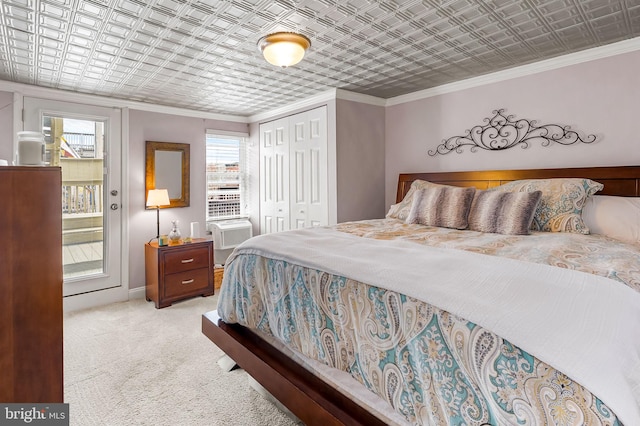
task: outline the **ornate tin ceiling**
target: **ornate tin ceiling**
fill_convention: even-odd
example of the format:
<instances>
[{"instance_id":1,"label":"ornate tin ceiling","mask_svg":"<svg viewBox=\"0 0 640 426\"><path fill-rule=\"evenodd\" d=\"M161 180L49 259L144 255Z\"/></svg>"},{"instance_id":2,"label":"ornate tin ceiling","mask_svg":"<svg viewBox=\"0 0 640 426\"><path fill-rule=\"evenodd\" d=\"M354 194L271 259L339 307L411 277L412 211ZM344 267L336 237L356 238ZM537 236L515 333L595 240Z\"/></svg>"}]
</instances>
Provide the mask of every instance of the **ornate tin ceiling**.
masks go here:
<instances>
[{"instance_id":1,"label":"ornate tin ceiling","mask_svg":"<svg viewBox=\"0 0 640 426\"><path fill-rule=\"evenodd\" d=\"M258 0L0 0L0 79L124 99L227 114L249 115L274 109L334 88L388 98L572 52L640 36L640 0L438 0L408 1ZM302 32L312 40L312 46L300 65L282 70L266 63L255 44L262 35L281 30Z\"/></svg>"}]
</instances>

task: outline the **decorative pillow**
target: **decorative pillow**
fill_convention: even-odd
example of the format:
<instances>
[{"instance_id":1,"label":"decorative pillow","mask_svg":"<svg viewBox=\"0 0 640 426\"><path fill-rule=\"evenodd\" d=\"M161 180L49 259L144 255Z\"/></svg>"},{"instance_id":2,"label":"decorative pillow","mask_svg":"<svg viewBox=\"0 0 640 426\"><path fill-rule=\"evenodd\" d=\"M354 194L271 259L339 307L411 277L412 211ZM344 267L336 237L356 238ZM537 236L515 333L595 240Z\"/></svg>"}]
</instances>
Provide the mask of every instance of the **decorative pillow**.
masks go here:
<instances>
[{"instance_id":1,"label":"decorative pillow","mask_svg":"<svg viewBox=\"0 0 640 426\"><path fill-rule=\"evenodd\" d=\"M414 193L418 190L426 188L443 187L447 186L417 179L413 181L407 193L401 202L396 204L391 205L386 217L387 218L396 218L406 222L411 207Z\"/></svg>"},{"instance_id":2,"label":"decorative pillow","mask_svg":"<svg viewBox=\"0 0 640 426\"><path fill-rule=\"evenodd\" d=\"M491 191L512 192L533 192L538 190L542 191L542 196L535 213L531 229L539 231L558 232L566 232L588 234L589 230L582 219L582 210L588 198L603 188L602 184L589 179L577 178L560 178L556 179L535 179L514 181L489 190Z\"/></svg>"},{"instance_id":3,"label":"decorative pillow","mask_svg":"<svg viewBox=\"0 0 640 426\"><path fill-rule=\"evenodd\" d=\"M525 192L476 191L474 199L470 209L468 221L470 230L513 235L527 235L531 226L535 212L542 195L542 191Z\"/></svg>"},{"instance_id":4,"label":"decorative pillow","mask_svg":"<svg viewBox=\"0 0 640 426\"><path fill-rule=\"evenodd\" d=\"M590 229L591 233L604 235L621 241L633 244L640 244L640 197L624 197L596 195L588 199L584 207L582 217L585 223Z\"/></svg>"},{"instance_id":5,"label":"decorative pillow","mask_svg":"<svg viewBox=\"0 0 640 426\"><path fill-rule=\"evenodd\" d=\"M468 215L474 196L475 188L464 188L443 186L420 189L415 191L406 223L417 223L431 226L461 229L467 228L468 224Z\"/></svg>"}]
</instances>

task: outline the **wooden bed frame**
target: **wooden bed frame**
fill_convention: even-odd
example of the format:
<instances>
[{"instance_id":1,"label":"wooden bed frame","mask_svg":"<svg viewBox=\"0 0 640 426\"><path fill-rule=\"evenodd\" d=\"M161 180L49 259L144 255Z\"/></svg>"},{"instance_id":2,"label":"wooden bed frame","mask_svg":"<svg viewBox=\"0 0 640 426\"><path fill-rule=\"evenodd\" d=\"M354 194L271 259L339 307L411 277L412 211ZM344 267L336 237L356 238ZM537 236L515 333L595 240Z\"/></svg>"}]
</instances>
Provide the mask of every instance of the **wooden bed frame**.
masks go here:
<instances>
[{"instance_id":1,"label":"wooden bed frame","mask_svg":"<svg viewBox=\"0 0 640 426\"><path fill-rule=\"evenodd\" d=\"M385 423L340 392L295 362L249 329L235 324L226 324L214 311L202 315L202 332L214 343L295 415L307 425L384 425ZM640 196L640 166L612 167L486 171L400 174L396 202L400 202L408 191L412 182L417 179L427 180L432 182L457 186L474 186L480 189L487 189L513 180L570 177L589 178L605 184L604 190L597 194L621 196Z\"/></svg>"}]
</instances>

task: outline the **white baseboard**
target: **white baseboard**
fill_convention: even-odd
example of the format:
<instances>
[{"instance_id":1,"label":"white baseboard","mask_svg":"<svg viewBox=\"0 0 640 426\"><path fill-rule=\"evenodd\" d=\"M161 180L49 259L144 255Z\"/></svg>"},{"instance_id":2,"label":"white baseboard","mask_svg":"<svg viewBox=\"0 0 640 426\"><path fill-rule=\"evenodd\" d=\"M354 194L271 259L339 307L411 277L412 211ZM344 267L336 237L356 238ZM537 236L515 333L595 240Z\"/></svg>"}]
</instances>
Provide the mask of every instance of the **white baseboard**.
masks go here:
<instances>
[{"instance_id":1,"label":"white baseboard","mask_svg":"<svg viewBox=\"0 0 640 426\"><path fill-rule=\"evenodd\" d=\"M71 312L105 305L113 303L122 302L135 299L145 298L145 286L129 289L118 287L97 291L71 296L63 297L63 308L64 312Z\"/></svg>"},{"instance_id":2,"label":"white baseboard","mask_svg":"<svg viewBox=\"0 0 640 426\"><path fill-rule=\"evenodd\" d=\"M128 289L121 286L87 293L63 297L63 312L69 312L76 311L109 304L128 300Z\"/></svg>"},{"instance_id":3,"label":"white baseboard","mask_svg":"<svg viewBox=\"0 0 640 426\"><path fill-rule=\"evenodd\" d=\"M137 287L130 289L129 290L129 300L134 299L145 298L145 287L143 286L139 286L141 287Z\"/></svg>"}]
</instances>

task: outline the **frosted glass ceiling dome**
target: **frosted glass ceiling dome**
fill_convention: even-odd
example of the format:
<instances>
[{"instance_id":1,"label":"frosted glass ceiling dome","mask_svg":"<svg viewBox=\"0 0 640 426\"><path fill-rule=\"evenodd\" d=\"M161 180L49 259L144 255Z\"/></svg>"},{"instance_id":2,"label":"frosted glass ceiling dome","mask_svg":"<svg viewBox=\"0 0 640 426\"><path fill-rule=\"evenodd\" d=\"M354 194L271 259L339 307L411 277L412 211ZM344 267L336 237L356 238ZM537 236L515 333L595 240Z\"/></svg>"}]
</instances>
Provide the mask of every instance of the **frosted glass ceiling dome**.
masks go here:
<instances>
[{"instance_id":1,"label":"frosted glass ceiling dome","mask_svg":"<svg viewBox=\"0 0 640 426\"><path fill-rule=\"evenodd\" d=\"M262 37L258 42L258 46L262 52L264 57L270 64L285 68L299 63L303 58L307 49L311 46L311 41L305 36L300 34L289 32L278 32Z\"/></svg>"}]
</instances>

